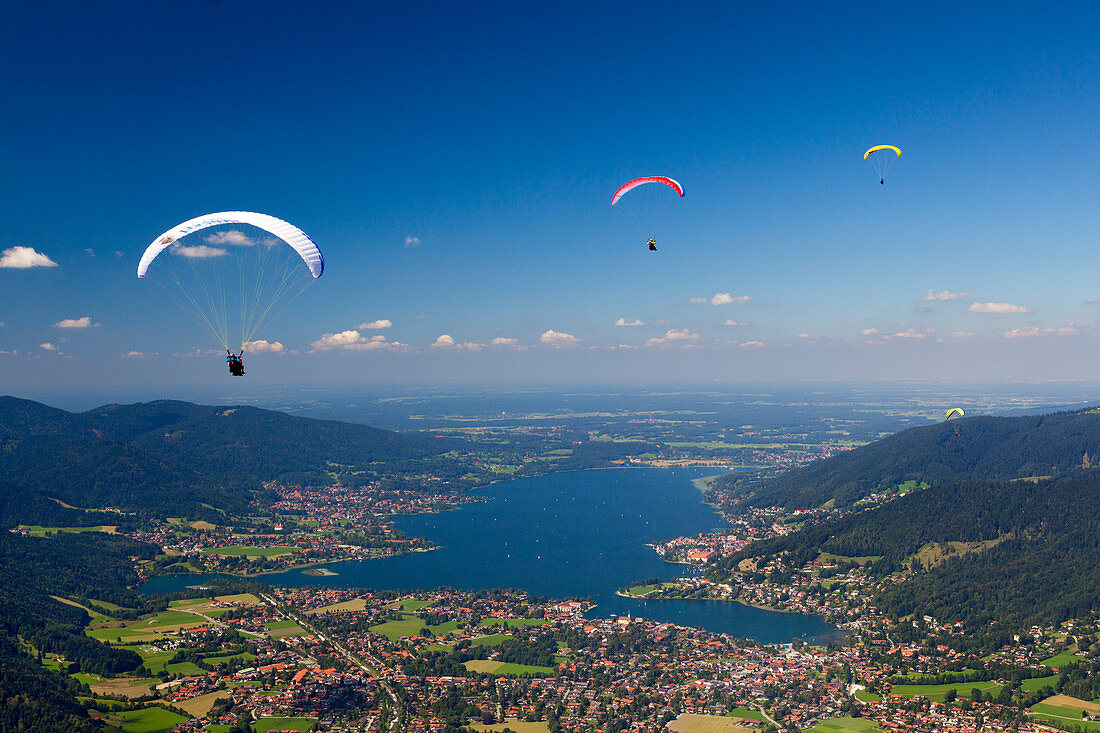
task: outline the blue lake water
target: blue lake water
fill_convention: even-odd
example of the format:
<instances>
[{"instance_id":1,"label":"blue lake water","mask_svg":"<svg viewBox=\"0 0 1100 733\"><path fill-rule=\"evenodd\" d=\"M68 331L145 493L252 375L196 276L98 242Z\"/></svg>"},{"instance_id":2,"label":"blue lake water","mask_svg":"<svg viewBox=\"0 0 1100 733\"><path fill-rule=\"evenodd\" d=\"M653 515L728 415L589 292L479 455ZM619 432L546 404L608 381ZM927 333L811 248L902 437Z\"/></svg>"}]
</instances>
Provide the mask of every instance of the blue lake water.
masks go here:
<instances>
[{"instance_id":1,"label":"blue lake water","mask_svg":"<svg viewBox=\"0 0 1100 733\"><path fill-rule=\"evenodd\" d=\"M780 613L722 601L647 601L616 596L615 589L652 576L667 579L695 572L694 568L664 562L647 543L727 526L718 513L702 502L692 479L715 472L711 470L638 468L568 472L497 483L479 492L488 500L446 513L396 517L394 524L410 536L426 536L439 546L433 551L372 560L338 563L327 566L339 575L318 577L295 570L263 576L263 581L280 586L314 585L417 590L447 586L464 589L519 588L538 596L591 598L598 604L588 616L631 615L776 643L798 638L823 641L837 637L837 629L819 617ZM146 591L172 591L200 581L194 576L170 576L149 581Z\"/></svg>"}]
</instances>

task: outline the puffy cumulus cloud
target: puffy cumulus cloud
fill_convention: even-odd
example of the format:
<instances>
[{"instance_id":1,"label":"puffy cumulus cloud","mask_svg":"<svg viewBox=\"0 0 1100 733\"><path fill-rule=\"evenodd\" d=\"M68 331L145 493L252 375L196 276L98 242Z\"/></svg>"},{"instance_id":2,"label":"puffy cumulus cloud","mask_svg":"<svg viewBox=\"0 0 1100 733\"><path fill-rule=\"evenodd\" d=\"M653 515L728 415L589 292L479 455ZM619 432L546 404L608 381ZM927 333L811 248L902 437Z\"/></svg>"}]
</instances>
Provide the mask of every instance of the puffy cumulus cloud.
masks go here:
<instances>
[{"instance_id":1,"label":"puffy cumulus cloud","mask_svg":"<svg viewBox=\"0 0 1100 733\"><path fill-rule=\"evenodd\" d=\"M725 293L717 293L710 299L710 303L715 306L746 303L751 300L751 296L744 295L738 296L734 296L727 292Z\"/></svg>"},{"instance_id":2,"label":"puffy cumulus cloud","mask_svg":"<svg viewBox=\"0 0 1100 733\"><path fill-rule=\"evenodd\" d=\"M645 325L643 321L639 319L630 319L623 317L621 317L613 324L618 327L626 327L643 326Z\"/></svg>"},{"instance_id":3,"label":"puffy cumulus cloud","mask_svg":"<svg viewBox=\"0 0 1100 733\"><path fill-rule=\"evenodd\" d=\"M218 245L245 246L251 246L255 244L255 241L242 232L235 230L215 232L203 238L208 244Z\"/></svg>"},{"instance_id":4,"label":"puffy cumulus cloud","mask_svg":"<svg viewBox=\"0 0 1100 733\"><path fill-rule=\"evenodd\" d=\"M363 323L356 327L361 330L373 330L391 328L393 324L389 319L380 319Z\"/></svg>"},{"instance_id":5,"label":"puffy cumulus cloud","mask_svg":"<svg viewBox=\"0 0 1100 733\"><path fill-rule=\"evenodd\" d=\"M764 342L753 340L738 343L739 348L748 349L760 349L765 347Z\"/></svg>"},{"instance_id":6,"label":"puffy cumulus cloud","mask_svg":"<svg viewBox=\"0 0 1100 733\"><path fill-rule=\"evenodd\" d=\"M736 327L741 327L748 326L748 323L731 319L728 319L724 321L723 325L727 326Z\"/></svg>"},{"instance_id":7,"label":"puffy cumulus cloud","mask_svg":"<svg viewBox=\"0 0 1100 733\"><path fill-rule=\"evenodd\" d=\"M911 327L906 330L892 334L885 334L882 338L889 339L901 339L922 340L927 338L927 332L914 330L916 329Z\"/></svg>"},{"instance_id":8,"label":"puffy cumulus cloud","mask_svg":"<svg viewBox=\"0 0 1100 733\"><path fill-rule=\"evenodd\" d=\"M686 329L670 329L661 337L656 337L647 340L646 346L656 346L676 342L690 343L696 341L700 338L699 334L691 331Z\"/></svg>"},{"instance_id":9,"label":"puffy cumulus cloud","mask_svg":"<svg viewBox=\"0 0 1100 733\"><path fill-rule=\"evenodd\" d=\"M517 338L503 337L495 337L491 342L492 345L497 346L518 346L519 342Z\"/></svg>"},{"instance_id":10,"label":"puffy cumulus cloud","mask_svg":"<svg viewBox=\"0 0 1100 733\"><path fill-rule=\"evenodd\" d=\"M1072 323L1062 327L1052 327L1042 328L1030 326L1021 327L1004 332L1004 338L1022 338L1042 336L1060 335L1064 336L1077 334L1077 328Z\"/></svg>"},{"instance_id":11,"label":"puffy cumulus cloud","mask_svg":"<svg viewBox=\"0 0 1100 733\"><path fill-rule=\"evenodd\" d=\"M566 346L575 344L580 340L575 336L568 333L555 331L550 329L540 335L540 340L542 343L554 346Z\"/></svg>"},{"instance_id":12,"label":"puffy cumulus cloud","mask_svg":"<svg viewBox=\"0 0 1100 733\"><path fill-rule=\"evenodd\" d=\"M194 259L207 259L227 255L228 251L218 247L212 247L204 245L195 245L193 246L176 246L172 251L182 256Z\"/></svg>"},{"instance_id":13,"label":"puffy cumulus cloud","mask_svg":"<svg viewBox=\"0 0 1100 733\"><path fill-rule=\"evenodd\" d=\"M243 345L244 350L249 353L283 353L286 347L280 342L276 341L272 342L263 339L245 342Z\"/></svg>"},{"instance_id":14,"label":"puffy cumulus cloud","mask_svg":"<svg viewBox=\"0 0 1100 733\"><path fill-rule=\"evenodd\" d=\"M54 352L59 351L59 347L55 344L48 342L43 343L39 344L39 348L47 351Z\"/></svg>"},{"instance_id":15,"label":"puffy cumulus cloud","mask_svg":"<svg viewBox=\"0 0 1100 733\"><path fill-rule=\"evenodd\" d=\"M122 358L131 359L138 359L145 358L146 354L144 352L132 350L121 355Z\"/></svg>"},{"instance_id":16,"label":"puffy cumulus cloud","mask_svg":"<svg viewBox=\"0 0 1100 733\"><path fill-rule=\"evenodd\" d=\"M338 349L354 351L377 350L387 349L392 350L406 349L408 345L398 341L387 341L383 335L376 335L368 338L356 330L350 329L337 333L327 333L312 343L311 348L312 352Z\"/></svg>"},{"instance_id":17,"label":"puffy cumulus cloud","mask_svg":"<svg viewBox=\"0 0 1100 733\"><path fill-rule=\"evenodd\" d=\"M874 327L869 327L871 328L866 328L861 331L862 336L872 336L879 333L878 329Z\"/></svg>"},{"instance_id":18,"label":"puffy cumulus cloud","mask_svg":"<svg viewBox=\"0 0 1100 733\"><path fill-rule=\"evenodd\" d=\"M638 348L638 347L634 345L624 344L618 344L620 345L609 346L607 350L630 350Z\"/></svg>"},{"instance_id":19,"label":"puffy cumulus cloud","mask_svg":"<svg viewBox=\"0 0 1100 733\"><path fill-rule=\"evenodd\" d=\"M43 253L37 251L31 247L23 246L14 246L0 252L0 268L23 269L38 267L58 267L57 263Z\"/></svg>"},{"instance_id":20,"label":"puffy cumulus cloud","mask_svg":"<svg viewBox=\"0 0 1100 733\"><path fill-rule=\"evenodd\" d=\"M403 246L407 248L412 248L416 247L420 245L420 238L412 236L406 236Z\"/></svg>"},{"instance_id":21,"label":"puffy cumulus cloud","mask_svg":"<svg viewBox=\"0 0 1100 733\"><path fill-rule=\"evenodd\" d=\"M19 351L15 349L11 350L0 350L0 355L18 355Z\"/></svg>"},{"instance_id":22,"label":"puffy cumulus cloud","mask_svg":"<svg viewBox=\"0 0 1100 733\"><path fill-rule=\"evenodd\" d=\"M802 339L810 339L814 338L809 334L810 333L805 332L797 334L797 338Z\"/></svg>"},{"instance_id":23,"label":"puffy cumulus cloud","mask_svg":"<svg viewBox=\"0 0 1100 733\"><path fill-rule=\"evenodd\" d=\"M952 301L962 299L971 293L968 292L952 292L946 289L942 291L936 292L932 289L928 289L924 295L920 296L920 300L925 301Z\"/></svg>"},{"instance_id":24,"label":"puffy cumulus cloud","mask_svg":"<svg viewBox=\"0 0 1100 733\"><path fill-rule=\"evenodd\" d=\"M969 306L967 310L974 313L995 314L1014 314L1029 313L1033 311L1025 307L1008 303L998 302L974 302Z\"/></svg>"},{"instance_id":25,"label":"puffy cumulus cloud","mask_svg":"<svg viewBox=\"0 0 1100 733\"><path fill-rule=\"evenodd\" d=\"M74 329L78 329L87 328L92 326L92 319L88 316L72 319L63 319L53 324L55 328Z\"/></svg>"},{"instance_id":26,"label":"puffy cumulus cloud","mask_svg":"<svg viewBox=\"0 0 1100 733\"><path fill-rule=\"evenodd\" d=\"M449 349L455 349L478 350L483 348L484 344L475 342L458 342L450 334L441 334L431 346L434 348Z\"/></svg>"}]
</instances>

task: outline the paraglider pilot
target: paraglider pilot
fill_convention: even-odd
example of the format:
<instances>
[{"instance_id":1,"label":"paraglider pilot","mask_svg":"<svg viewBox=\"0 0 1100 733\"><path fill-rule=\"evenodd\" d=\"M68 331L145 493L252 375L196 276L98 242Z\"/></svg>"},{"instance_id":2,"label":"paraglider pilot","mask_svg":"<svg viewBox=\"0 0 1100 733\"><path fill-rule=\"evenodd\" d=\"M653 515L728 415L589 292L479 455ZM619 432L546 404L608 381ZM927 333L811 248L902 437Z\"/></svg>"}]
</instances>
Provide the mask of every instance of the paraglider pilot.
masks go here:
<instances>
[{"instance_id":1,"label":"paraglider pilot","mask_svg":"<svg viewBox=\"0 0 1100 733\"><path fill-rule=\"evenodd\" d=\"M243 354L243 348L240 354L234 354L227 349L227 355L226 359L230 374L236 377L242 376L245 374L242 360Z\"/></svg>"},{"instance_id":2,"label":"paraglider pilot","mask_svg":"<svg viewBox=\"0 0 1100 733\"><path fill-rule=\"evenodd\" d=\"M657 250L654 239L650 239L647 243L650 251L655 251Z\"/></svg>"}]
</instances>

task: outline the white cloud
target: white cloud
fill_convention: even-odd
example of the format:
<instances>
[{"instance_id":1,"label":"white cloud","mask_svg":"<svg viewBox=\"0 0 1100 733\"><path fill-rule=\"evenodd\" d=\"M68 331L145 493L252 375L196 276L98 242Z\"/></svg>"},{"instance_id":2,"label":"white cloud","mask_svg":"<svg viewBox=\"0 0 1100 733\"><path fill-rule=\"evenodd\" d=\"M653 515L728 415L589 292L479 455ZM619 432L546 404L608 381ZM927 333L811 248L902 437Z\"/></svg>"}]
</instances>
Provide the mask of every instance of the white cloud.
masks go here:
<instances>
[{"instance_id":1,"label":"white cloud","mask_svg":"<svg viewBox=\"0 0 1100 733\"><path fill-rule=\"evenodd\" d=\"M476 342L458 342L450 334L441 334L432 345L432 347L439 348L448 348L471 350L479 350L484 347L484 344Z\"/></svg>"},{"instance_id":2,"label":"white cloud","mask_svg":"<svg viewBox=\"0 0 1100 733\"><path fill-rule=\"evenodd\" d=\"M214 232L203 239L210 244L219 245L244 246L251 246L255 244L253 240L242 232L235 230Z\"/></svg>"},{"instance_id":3,"label":"white cloud","mask_svg":"<svg viewBox=\"0 0 1100 733\"><path fill-rule=\"evenodd\" d=\"M1067 326L1058 328L1051 327L1043 328L1028 326L1018 328L1005 332L1004 338L1022 338L1039 336L1060 335L1073 335L1077 333L1076 327L1072 324L1067 324Z\"/></svg>"},{"instance_id":4,"label":"white cloud","mask_svg":"<svg viewBox=\"0 0 1100 733\"><path fill-rule=\"evenodd\" d=\"M392 322L387 319L379 319L374 321L362 323L356 328L363 330L370 330L392 328Z\"/></svg>"},{"instance_id":5,"label":"white cloud","mask_svg":"<svg viewBox=\"0 0 1100 733\"><path fill-rule=\"evenodd\" d=\"M540 342L556 346L563 346L575 344L580 340L577 337L571 334L557 331L550 329L540 335Z\"/></svg>"},{"instance_id":6,"label":"white cloud","mask_svg":"<svg viewBox=\"0 0 1100 733\"><path fill-rule=\"evenodd\" d=\"M869 336L874 335L879 333L878 329L874 327L866 328L861 331L862 336Z\"/></svg>"},{"instance_id":7,"label":"white cloud","mask_svg":"<svg viewBox=\"0 0 1100 733\"><path fill-rule=\"evenodd\" d=\"M954 293L946 289L937 293L929 288L926 293L919 298L923 301L952 301L962 299L971 293L963 292Z\"/></svg>"},{"instance_id":8,"label":"white cloud","mask_svg":"<svg viewBox=\"0 0 1100 733\"><path fill-rule=\"evenodd\" d=\"M745 349L754 349L765 348L765 343L758 341L753 340L749 341L741 342L738 346Z\"/></svg>"},{"instance_id":9,"label":"white cloud","mask_svg":"<svg viewBox=\"0 0 1100 733\"><path fill-rule=\"evenodd\" d=\"M811 339L812 337L809 333L805 332L804 332L797 335L797 338L804 339Z\"/></svg>"},{"instance_id":10,"label":"white cloud","mask_svg":"<svg viewBox=\"0 0 1100 733\"><path fill-rule=\"evenodd\" d=\"M256 340L245 342L243 345L245 351L249 353L279 353L284 352L285 348L281 341L270 342L266 340Z\"/></svg>"},{"instance_id":11,"label":"white cloud","mask_svg":"<svg viewBox=\"0 0 1100 733\"><path fill-rule=\"evenodd\" d=\"M44 350L53 352L54 351L58 351L59 347L56 345L48 342L44 342L46 343L39 344L39 348Z\"/></svg>"},{"instance_id":12,"label":"white cloud","mask_svg":"<svg viewBox=\"0 0 1100 733\"><path fill-rule=\"evenodd\" d=\"M337 333L327 333L311 344L312 351L326 351L336 349L355 351L391 349L395 350L407 348L407 344L398 341L388 342L383 335L376 335L369 338L365 337L356 330L348 330Z\"/></svg>"},{"instance_id":13,"label":"white cloud","mask_svg":"<svg viewBox=\"0 0 1100 733\"><path fill-rule=\"evenodd\" d=\"M614 324L615 326L622 327L645 326L644 322L639 319L628 319L624 317L620 317Z\"/></svg>"},{"instance_id":14,"label":"white cloud","mask_svg":"<svg viewBox=\"0 0 1100 733\"><path fill-rule=\"evenodd\" d=\"M971 332L963 331L955 331L950 334L950 338L957 339L967 339L976 337L977 334Z\"/></svg>"},{"instance_id":15,"label":"white cloud","mask_svg":"<svg viewBox=\"0 0 1100 733\"><path fill-rule=\"evenodd\" d=\"M19 353L18 350L0 350L0 355L16 355Z\"/></svg>"},{"instance_id":16,"label":"white cloud","mask_svg":"<svg viewBox=\"0 0 1100 733\"><path fill-rule=\"evenodd\" d=\"M1008 303L988 302L974 302L966 309L970 312L992 314L1010 314L1029 313L1032 311L1025 307Z\"/></svg>"},{"instance_id":17,"label":"white cloud","mask_svg":"<svg viewBox=\"0 0 1100 733\"><path fill-rule=\"evenodd\" d=\"M702 304L707 302L707 298L703 297L692 297L690 300L691 303L696 304Z\"/></svg>"},{"instance_id":18,"label":"white cloud","mask_svg":"<svg viewBox=\"0 0 1100 733\"><path fill-rule=\"evenodd\" d=\"M202 349L196 348L189 352L181 352L173 353L173 357L181 358L206 357L216 355L225 355L221 351L213 349Z\"/></svg>"},{"instance_id":19,"label":"white cloud","mask_svg":"<svg viewBox=\"0 0 1100 733\"><path fill-rule=\"evenodd\" d=\"M196 259L204 259L222 256L228 254L227 250L216 247L211 247L204 245L195 245L193 246L177 246L172 249L173 252L185 257Z\"/></svg>"},{"instance_id":20,"label":"white cloud","mask_svg":"<svg viewBox=\"0 0 1100 733\"><path fill-rule=\"evenodd\" d=\"M884 335L883 338L888 339L910 339L921 340L927 338L927 334L924 332L917 331L911 327L905 331Z\"/></svg>"},{"instance_id":21,"label":"white cloud","mask_svg":"<svg viewBox=\"0 0 1100 733\"><path fill-rule=\"evenodd\" d=\"M725 293L717 293L710 299L710 303L715 306L734 304L740 304L750 301L751 297L746 295L734 296L727 292Z\"/></svg>"},{"instance_id":22,"label":"white cloud","mask_svg":"<svg viewBox=\"0 0 1100 733\"><path fill-rule=\"evenodd\" d=\"M420 243L420 238L412 236L406 236L404 243L404 247L409 248L417 247Z\"/></svg>"},{"instance_id":23,"label":"white cloud","mask_svg":"<svg viewBox=\"0 0 1100 733\"><path fill-rule=\"evenodd\" d=\"M91 317L86 316L81 318L71 319L63 319L53 324L55 328L76 329L88 328L93 325Z\"/></svg>"},{"instance_id":24,"label":"white cloud","mask_svg":"<svg viewBox=\"0 0 1100 733\"><path fill-rule=\"evenodd\" d=\"M646 343L646 346L656 346L677 341L690 342L698 340L700 338L699 334L691 331L686 329L670 329L661 337L649 338Z\"/></svg>"},{"instance_id":25,"label":"white cloud","mask_svg":"<svg viewBox=\"0 0 1100 733\"><path fill-rule=\"evenodd\" d=\"M143 358L147 355L143 352L134 350L132 350L123 354L122 353L122 358L133 359L138 359Z\"/></svg>"},{"instance_id":26,"label":"white cloud","mask_svg":"<svg viewBox=\"0 0 1100 733\"><path fill-rule=\"evenodd\" d=\"M31 247L23 246L14 246L3 251L0 255L0 268L23 269L38 267L58 267L57 263L44 254L37 251Z\"/></svg>"},{"instance_id":27,"label":"white cloud","mask_svg":"<svg viewBox=\"0 0 1100 733\"><path fill-rule=\"evenodd\" d=\"M519 343L518 339L514 338L504 337L497 337L492 340L491 344L495 346L517 346Z\"/></svg>"},{"instance_id":28,"label":"white cloud","mask_svg":"<svg viewBox=\"0 0 1100 733\"><path fill-rule=\"evenodd\" d=\"M724 321L723 325L727 326L738 327L748 326L749 324L746 322L738 321L730 319Z\"/></svg>"}]
</instances>

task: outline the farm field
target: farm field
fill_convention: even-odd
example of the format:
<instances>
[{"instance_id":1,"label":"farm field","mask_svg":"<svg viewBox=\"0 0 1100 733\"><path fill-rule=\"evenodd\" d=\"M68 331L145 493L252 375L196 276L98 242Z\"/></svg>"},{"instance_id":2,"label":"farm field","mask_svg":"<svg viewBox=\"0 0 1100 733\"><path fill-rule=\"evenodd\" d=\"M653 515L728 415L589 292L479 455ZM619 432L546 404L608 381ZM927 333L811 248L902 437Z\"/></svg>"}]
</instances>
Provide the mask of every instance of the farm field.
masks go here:
<instances>
[{"instance_id":1,"label":"farm field","mask_svg":"<svg viewBox=\"0 0 1100 733\"><path fill-rule=\"evenodd\" d=\"M258 733L267 733L271 731L293 730L298 731L311 731L316 725L318 720L310 718L297 718L273 717L271 718L261 718L256 720L253 724L254 730Z\"/></svg>"},{"instance_id":2,"label":"farm field","mask_svg":"<svg viewBox=\"0 0 1100 733\"><path fill-rule=\"evenodd\" d=\"M472 660L463 663L467 670L490 674L495 674L503 676L548 676L553 674L555 670L550 667L504 663L494 660Z\"/></svg>"},{"instance_id":3,"label":"farm field","mask_svg":"<svg viewBox=\"0 0 1100 733\"><path fill-rule=\"evenodd\" d=\"M269 635L273 638L278 638L292 636L303 636L308 635L308 632L297 625L294 621L288 620L268 622L265 626L269 631Z\"/></svg>"},{"instance_id":4,"label":"farm field","mask_svg":"<svg viewBox=\"0 0 1100 733\"><path fill-rule=\"evenodd\" d=\"M873 721L861 718L842 717L824 721L807 730L811 732L830 733L842 733L846 732L859 733L870 731L879 731L880 729L877 724Z\"/></svg>"},{"instance_id":5,"label":"farm field","mask_svg":"<svg viewBox=\"0 0 1100 733\"><path fill-rule=\"evenodd\" d=\"M360 598L328 605L308 611L307 614L312 615L343 611L358 611L366 609L366 600Z\"/></svg>"},{"instance_id":6,"label":"farm field","mask_svg":"<svg viewBox=\"0 0 1100 733\"><path fill-rule=\"evenodd\" d=\"M372 632L385 636L392 641L396 641L405 636L415 636L427 624L419 617L412 614L405 614L402 621L391 621L369 628ZM435 635L444 635L449 632L457 629L457 622L449 621L439 625L426 627Z\"/></svg>"},{"instance_id":7,"label":"farm field","mask_svg":"<svg viewBox=\"0 0 1100 733\"><path fill-rule=\"evenodd\" d=\"M513 719L506 719L504 723L486 724L474 724L471 726L474 730L487 733L499 733L508 728L516 733L548 733L549 729L547 722L530 722Z\"/></svg>"},{"instance_id":8,"label":"farm field","mask_svg":"<svg viewBox=\"0 0 1100 733\"><path fill-rule=\"evenodd\" d=\"M969 697L972 689L980 689L984 695L998 695L1003 685L992 681L984 682L969 682L934 685L892 685L890 691L892 695L901 695L907 698L917 695L922 695L933 701L942 702L948 690L955 689L960 697Z\"/></svg>"},{"instance_id":9,"label":"farm field","mask_svg":"<svg viewBox=\"0 0 1100 733\"><path fill-rule=\"evenodd\" d=\"M259 547L235 545L204 549L201 554L225 556L262 557L271 557L299 552L301 548L286 546L264 547Z\"/></svg>"},{"instance_id":10,"label":"farm field","mask_svg":"<svg viewBox=\"0 0 1100 733\"><path fill-rule=\"evenodd\" d=\"M668 724L668 729L677 733L740 733L755 730L741 724L742 718L684 713Z\"/></svg>"},{"instance_id":11,"label":"farm field","mask_svg":"<svg viewBox=\"0 0 1100 733\"><path fill-rule=\"evenodd\" d=\"M116 718L120 721L119 725L125 733L164 733L188 719L158 706L143 709L112 714L111 719Z\"/></svg>"}]
</instances>

